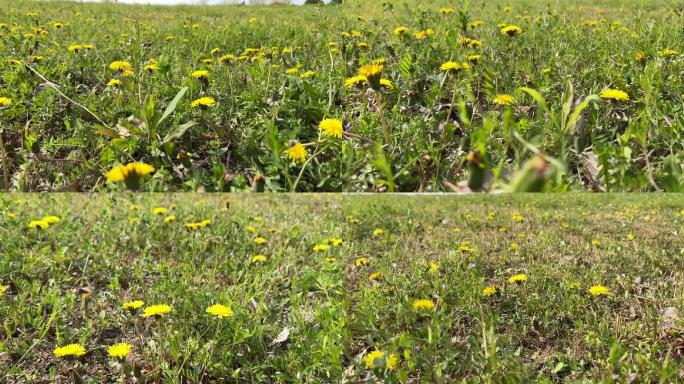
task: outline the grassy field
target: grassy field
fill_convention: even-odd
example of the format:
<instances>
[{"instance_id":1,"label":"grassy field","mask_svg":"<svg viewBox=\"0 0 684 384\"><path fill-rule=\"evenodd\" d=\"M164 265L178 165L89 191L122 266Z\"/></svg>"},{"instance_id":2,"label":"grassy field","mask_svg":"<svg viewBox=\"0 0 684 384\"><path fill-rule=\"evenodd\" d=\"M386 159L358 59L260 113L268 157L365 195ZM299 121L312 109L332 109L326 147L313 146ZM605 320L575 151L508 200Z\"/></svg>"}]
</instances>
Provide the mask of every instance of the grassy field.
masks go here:
<instances>
[{"instance_id":1,"label":"grassy field","mask_svg":"<svg viewBox=\"0 0 684 384\"><path fill-rule=\"evenodd\" d=\"M684 69L684 11L680 3L662 0L536 1L462 1L409 0L394 2L348 0L342 5L294 7L280 6L162 7L0 0L0 115L3 186L16 191L104 191L123 187L106 183L104 173L121 163L144 161L157 169L144 188L149 191L240 191L252 189L278 191L429 191L510 190L681 191L684 184L684 83L681 75ZM325 118L338 120L329 131L318 128ZM364 79L358 71L373 62L383 66L366 68Z\"/></svg>"},{"instance_id":2,"label":"grassy field","mask_svg":"<svg viewBox=\"0 0 684 384\"><path fill-rule=\"evenodd\" d=\"M265 196L239 195L224 197L205 195L49 195L0 195L0 319L0 381L29 383L76 382L180 382L383 382L387 383L432 382L565 382L668 383L684 381L684 275L684 206L679 196L534 196L448 197L300 195ZM127 342L131 349L124 358L109 357L109 346ZM57 216L47 228L27 228L31 221ZM146 317L155 305L169 305L170 312ZM77 356L55 356L71 343ZM125 302L144 301L139 309L124 309Z\"/></svg>"}]
</instances>

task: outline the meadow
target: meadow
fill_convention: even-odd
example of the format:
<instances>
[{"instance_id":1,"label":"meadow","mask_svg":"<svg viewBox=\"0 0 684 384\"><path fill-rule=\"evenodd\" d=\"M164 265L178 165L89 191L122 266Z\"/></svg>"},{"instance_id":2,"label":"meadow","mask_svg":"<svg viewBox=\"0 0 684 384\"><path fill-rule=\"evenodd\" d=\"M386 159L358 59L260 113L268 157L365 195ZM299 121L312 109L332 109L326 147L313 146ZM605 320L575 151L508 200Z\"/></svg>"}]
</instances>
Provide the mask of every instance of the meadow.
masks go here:
<instances>
[{"instance_id":1,"label":"meadow","mask_svg":"<svg viewBox=\"0 0 684 384\"><path fill-rule=\"evenodd\" d=\"M106 172L118 165L136 161L149 164L156 170L142 188L147 191L452 191L682 191L684 183L684 75L684 9L679 2L661 0L537 1L467 1L407 0L392 2L349 0L338 6L269 6L163 7L65 2L0 0L0 122L3 189L17 191L118 191L124 186L107 183Z\"/></svg>"},{"instance_id":2,"label":"meadow","mask_svg":"<svg viewBox=\"0 0 684 384\"><path fill-rule=\"evenodd\" d=\"M684 206L677 196L586 195L581 199L571 195L460 197L301 195L176 195L172 194L26 195L0 195L0 319L0 382L42 383L65 382L245 383L292 382L476 383L559 382L671 383L684 381L684 243Z\"/></svg>"}]
</instances>

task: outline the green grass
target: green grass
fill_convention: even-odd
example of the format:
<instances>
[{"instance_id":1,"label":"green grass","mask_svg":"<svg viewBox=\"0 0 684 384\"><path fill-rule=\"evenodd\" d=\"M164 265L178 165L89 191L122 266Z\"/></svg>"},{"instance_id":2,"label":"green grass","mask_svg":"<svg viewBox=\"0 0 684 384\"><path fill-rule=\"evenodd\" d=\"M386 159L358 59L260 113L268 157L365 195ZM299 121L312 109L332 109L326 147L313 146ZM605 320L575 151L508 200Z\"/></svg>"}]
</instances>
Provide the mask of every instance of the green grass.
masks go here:
<instances>
[{"instance_id":1,"label":"green grass","mask_svg":"<svg viewBox=\"0 0 684 384\"><path fill-rule=\"evenodd\" d=\"M19 191L103 191L123 188L106 184L103 174L117 164L137 160L152 164L158 170L144 188L149 191L239 191L255 189L262 175L267 191L384 191L518 190L681 191L684 184L683 43L684 10L677 2L661 0L539 1L346 1L341 6L273 7L162 7L0 0L0 97L10 98L11 104L0 109L3 144L3 187ZM344 89L343 85L363 64L379 58L386 59L382 77L393 82L393 90ZM344 120L346 132L341 140L319 136L318 123L327 116ZM438 69L446 61L466 62L475 53L482 58L469 71L448 75ZM296 140L306 145L311 157L307 163L291 162L282 152ZM625 91L631 100L612 102L595 97L608 87ZM108 67L115 59L131 62L135 75L125 78ZM218 105L203 111L189 107L192 100L211 95ZM498 23L517 24L523 32L512 39L500 34ZM501 106L492 102L498 93L515 96L515 106ZM461 36L483 41L481 49L460 46ZM207 83L191 78L192 71L206 68L210 74ZM217 63L223 54L243 56L248 48L256 48L246 58ZM71 44L94 44L91 51L68 52ZM414 34L429 27L435 34L421 41ZM160 68L152 74L143 68L154 59ZM400 24L410 28L404 37L393 34ZM42 77L58 85L62 95L48 87ZM445 16L438 11L447 5L456 11ZM111 79L122 80L120 88L107 87ZM480 161L467 160L468 153L479 153ZM315 71L315 77L299 78L306 71ZM170 113L163 122L158 117L168 108ZM299 67L299 73L289 75L285 70ZM639 52L645 54L643 62L634 59Z\"/></svg>"},{"instance_id":2,"label":"green grass","mask_svg":"<svg viewBox=\"0 0 684 384\"><path fill-rule=\"evenodd\" d=\"M264 196L158 195L0 195L0 285L9 286L0 299L0 382L68 382L75 377L89 383L121 381L136 376L144 382L358 382L366 379L387 382L678 382L684 373L682 314L684 310L683 259L684 206L680 196L587 195L456 197L301 195ZM135 299L172 305L172 311L160 319L147 318L120 308L124 302ZM394 370L367 370L363 357L375 349L398 357ZM81 343L88 352L76 360L56 358L52 349L70 343ZM124 341L134 346L124 364L107 357L107 346ZM235 316L218 320L204 311L216 302L231 306ZM28 222L49 215L58 215L62 220L45 230L27 229ZM435 310L418 314L412 307L416 299L433 299ZM167 207L177 220L166 224L151 212L156 207ZM332 237L344 240L340 246L314 253L313 247ZM592 298L587 288L599 284L610 288L612 296ZM197 231L185 230L185 224L209 219L212 223ZM508 277L523 273L529 277L523 284L507 283ZM249 225L268 242L257 246ZM287 341L272 343L283 329L289 329ZM268 256L266 263L250 263L256 253ZM492 284L498 292L485 298L481 291ZM368 258L368 266L355 266L357 258ZM381 277L372 282L368 276L378 271ZM373 236L375 229L384 229L384 235Z\"/></svg>"}]
</instances>

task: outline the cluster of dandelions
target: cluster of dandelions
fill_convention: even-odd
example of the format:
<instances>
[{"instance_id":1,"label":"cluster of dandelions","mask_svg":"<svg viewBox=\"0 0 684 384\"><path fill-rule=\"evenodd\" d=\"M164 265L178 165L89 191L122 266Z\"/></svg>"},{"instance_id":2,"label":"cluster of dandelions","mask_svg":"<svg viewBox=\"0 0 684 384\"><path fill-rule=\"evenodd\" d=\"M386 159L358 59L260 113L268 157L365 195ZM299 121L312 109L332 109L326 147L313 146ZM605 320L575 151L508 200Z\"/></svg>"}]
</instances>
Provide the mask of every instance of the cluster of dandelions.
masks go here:
<instances>
[{"instance_id":1,"label":"cluster of dandelions","mask_svg":"<svg viewBox=\"0 0 684 384\"><path fill-rule=\"evenodd\" d=\"M158 304L150 305L145 307L145 302L141 300L134 300L122 303L122 308L132 313L134 313L143 308L141 316L145 318L152 318L159 319L170 314L173 308L167 304ZM64 345L55 347L53 353L57 358L75 359L79 358L87 354L86 347L79 343L71 343ZM133 349L132 345L126 342L120 342L107 347L108 356L119 361L124 361ZM233 317L234 313L232 307L222 304L214 304L206 308L205 312L212 317L218 319L224 319Z\"/></svg>"}]
</instances>

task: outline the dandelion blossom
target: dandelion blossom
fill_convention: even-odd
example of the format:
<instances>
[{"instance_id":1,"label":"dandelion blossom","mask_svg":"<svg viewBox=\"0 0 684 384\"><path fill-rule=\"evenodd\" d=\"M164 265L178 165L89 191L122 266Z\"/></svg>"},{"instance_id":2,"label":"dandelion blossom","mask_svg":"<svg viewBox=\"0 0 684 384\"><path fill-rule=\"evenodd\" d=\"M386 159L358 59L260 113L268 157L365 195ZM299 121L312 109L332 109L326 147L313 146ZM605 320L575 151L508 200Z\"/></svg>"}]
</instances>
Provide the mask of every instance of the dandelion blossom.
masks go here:
<instances>
[{"instance_id":1,"label":"dandelion blossom","mask_svg":"<svg viewBox=\"0 0 684 384\"><path fill-rule=\"evenodd\" d=\"M196 70L191 73L191 76L196 79L204 80L208 79L209 75L209 72L206 70Z\"/></svg>"},{"instance_id":2,"label":"dandelion blossom","mask_svg":"<svg viewBox=\"0 0 684 384\"><path fill-rule=\"evenodd\" d=\"M39 220L35 220L30 222L29 221L28 228L47 229L49 227L49 223L45 222L47 221Z\"/></svg>"},{"instance_id":3,"label":"dandelion blossom","mask_svg":"<svg viewBox=\"0 0 684 384\"><path fill-rule=\"evenodd\" d=\"M42 221L46 222L49 224L54 224L60 221L60 218L56 216L47 216L42 219Z\"/></svg>"},{"instance_id":4,"label":"dandelion blossom","mask_svg":"<svg viewBox=\"0 0 684 384\"><path fill-rule=\"evenodd\" d=\"M313 247L313 251L316 252L328 251L330 247L328 245L324 244L318 244Z\"/></svg>"},{"instance_id":5,"label":"dandelion blossom","mask_svg":"<svg viewBox=\"0 0 684 384\"><path fill-rule=\"evenodd\" d=\"M403 35L410 30L409 29L409 28L405 26L399 26L401 27L397 27L393 32L395 35L399 36Z\"/></svg>"},{"instance_id":6,"label":"dandelion blossom","mask_svg":"<svg viewBox=\"0 0 684 384\"><path fill-rule=\"evenodd\" d=\"M500 32L502 35L506 35L512 37L522 32L521 28L518 27L514 25L512 25L501 28Z\"/></svg>"},{"instance_id":7,"label":"dandelion blossom","mask_svg":"<svg viewBox=\"0 0 684 384\"><path fill-rule=\"evenodd\" d=\"M108 183L114 183L123 181L128 189L137 190L140 186L140 180L142 177L155 171L154 167L145 163L139 162L134 162L124 165L120 165L107 172L106 176Z\"/></svg>"},{"instance_id":8,"label":"dandelion blossom","mask_svg":"<svg viewBox=\"0 0 684 384\"><path fill-rule=\"evenodd\" d=\"M664 49L666 50L658 51L658 55L659 55L662 57L670 58L678 55L678 51L671 49Z\"/></svg>"},{"instance_id":9,"label":"dandelion blossom","mask_svg":"<svg viewBox=\"0 0 684 384\"><path fill-rule=\"evenodd\" d=\"M505 94L497 94L495 98L493 99L493 103L500 105L512 105L515 103L515 99L511 95Z\"/></svg>"},{"instance_id":10,"label":"dandelion blossom","mask_svg":"<svg viewBox=\"0 0 684 384\"><path fill-rule=\"evenodd\" d=\"M628 101L630 100L629 95L625 92L620 90L614 89L607 89L603 91L602 91L600 95L601 98L610 100L621 101Z\"/></svg>"},{"instance_id":11,"label":"dandelion blossom","mask_svg":"<svg viewBox=\"0 0 684 384\"><path fill-rule=\"evenodd\" d=\"M0 107L4 107L9 106L12 104L12 100L10 98L6 97L0 97Z\"/></svg>"},{"instance_id":12,"label":"dandelion blossom","mask_svg":"<svg viewBox=\"0 0 684 384\"><path fill-rule=\"evenodd\" d=\"M373 233L374 236L383 236L385 233L386 232L382 229L378 228L374 230Z\"/></svg>"},{"instance_id":13,"label":"dandelion blossom","mask_svg":"<svg viewBox=\"0 0 684 384\"><path fill-rule=\"evenodd\" d=\"M355 260L355 265L358 267L363 266L367 266L369 262L369 260L365 257L360 257Z\"/></svg>"},{"instance_id":14,"label":"dandelion blossom","mask_svg":"<svg viewBox=\"0 0 684 384\"><path fill-rule=\"evenodd\" d=\"M482 294L483 296L488 297L493 295L496 294L497 291L495 286L488 286L483 289Z\"/></svg>"},{"instance_id":15,"label":"dandelion blossom","mask_svg":"<svg viewBox=\"0 0 684 384\"><path fill-rule=\"evenodd\" d=\"M169 313L172 309L172 307L168 305L164 304L160 304L156 305L152 305L145 308L143 312L143 317L149 317L156 316L160 317L165 314Z\"/></svg>"},{"instance_id":16,"label":"dandelion blossom","mask_svg":"<svg viewBox=\"0 0 684 384\"><path fill-rule=\"evenodd\" d=\"M524 282L528 280L528 276L525 274L517 274L515 275L510 277L508 280L509 283L520 283Z\"/></svg>"},{"instance_id":17,"label":"dandelion blossom","mask_svg":"<svg viewBox=\"0 0 684 384\"><path fill-rule=\"evenodd\" d=\"M383 351L378 350L374 350L366 355L364 358L364 361L367 367L368 368L372 369L378 366L380 364L376 364L377 361L381 361L384 358L385 354Z\"/></svg>"},{"instance_id":18,"label":"dandelion blossom","mask_svg":"<svg viewBox=\"0 0 684 384\"><path fill-rule=\"evenodd\" d=\"M4 295L5 291L9 288L9 285L0 285L0 297Z\"/></svg>"},{"instance_id":19,"label":"dandelion blossom","mask_svg":"<svg viewBox=\"0 0 684 384\"><path fill-rule=\"evenodd\" d=\"M309 155L307 150L300 142L296 142L289 146L284 152L286 157L291 160L295 162L299 162L304 163Z\"/></svg>"},{"instance_id":20,"label":"dandelion blossom","mask_svg":"<svg viewBox=\"0 0 684 384\"><path fill-rule=\"evenodd\" d=\"M420 299L415 301L414 300L413 306L414 310L419 311L426 311L433 310L435 307L435 302L429 299Z\"/></svg>"},{"instance_id":21,"label":"dandelion blossom","mask_svg":"<svg viewBox=\"0 0 684 384\"><path fill-rule=\"evenodd\" d=\"M110 69L114 70L120 73L124 76L132 76L133 74L133 69L132 65L128 62L124 61L115 61L110 64Z\"/></svg>"},{"instance_id":22,"label":"dandelion blossom","mask_svg":"<svg viewBox=\"0 0 684 384\"><path fill-rule=\"evenodd\" d=\"M344 87L348 89L356 87L360 88L368 85L368 78L365 76L361 75L357 75L352 77L345 80Z\"/></svg>"},{"instance_id":23,"label":"dandelion blossom","mask_svg":"<svg viewBox=\"0 0 684 384\"><path fill-rule=\"evenodd\" d=\"M140 300L136 300L132 301L126 302L122 305L122 308L131 310L135 310L141 308L145 303L144 301Z\"/></svg>"},{"instance_id":24,"label":"dandelion blossom","mask_svg":"<svg viewBox=\"0 0 684 384\"><path fill-rule=\"evenodd\" d=\"M111 357L122 360L126 358L126 357L130 352L132 346L129 344L124 342L122 343L115 344L107 348L108 355Z\"/></svg>"},{"instance_id":25,"label":"dandelion blossom","mask_svg":"<svg viewBox=\"0 0 684 384\"><path fill-rule=\"evenodd\" d=\"M69 344L62 347L55 348L53 352L55 356L60 357L76 357L84 355L86 352L85 348L79 344Z\"/></svg>"},{"instance_id":26,"label":"dandelion blossom","mask_svg":"<svg viewBox=\"0 0 684 384\"><path fill-rule=\"evenodd\" d=\"M255 264L258 263L262 263L267 261L267 257L264 255L256 255L252 257L251 262L251 263Z\"/></svg>"},{"instance_id":27,"label":"dandelion blossom","mask_svg":"<svg viewBox=\"0 0 684 384\"><path fill-rule=\"evenodd\" d=\"M612 293L609 288L606 287L601 285L597 285L590 287L588 291L592 296L607 296L612 294Z\"/></svg>"},{"instance_id":28,"label":"dandelion blossom","mask_svg":"<svg viewBox=\"0 0 684 384\"><path fill-rule=\"evenodd\" d=\"M322 135L328 137L336 138L341 139L343 132L343 121L336 119L325 119L320 122L319 127Z\"/></svg>"},{"instance_id":29,"label":"dandelion blossom","mask_svg":"<svg viewBox=\"0 0 684 384\"><path fill-rule=\"evenodd\" d=\"M462 70L466 70L470 68L470 66L466 63L461 64L461 63L450 61L444 63L440 66L440 70L442 71L457 72Z\"/></svg>"},{"instance_id":30,"label":"dandelion blossom","mask_svg":"<svg viewBox=\"0 0 684 384\"><path fill-rule=\"evenodd\" d=\"M196 108L205 109L214 106L216 102L212 97L205 97L207 96L193 100L191 103L191 108Z\"/></svg>"},{"instance_id":31,"label":"dandelion blossom","mask_svg":"<svg viewBox=\"0 0 684 384\"><path fill-rule=\"evenodd\" d=\"M230 317L232 317L234 313L233 312L231 308L227 306L219 304L215 304L207 308L206 311L208 313L219 318Z\"/></svg>"}]
</instances>

